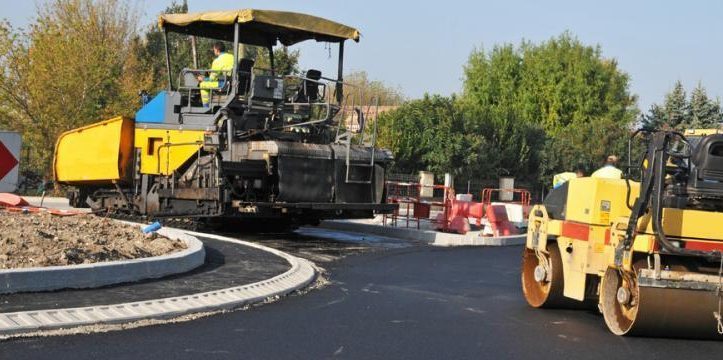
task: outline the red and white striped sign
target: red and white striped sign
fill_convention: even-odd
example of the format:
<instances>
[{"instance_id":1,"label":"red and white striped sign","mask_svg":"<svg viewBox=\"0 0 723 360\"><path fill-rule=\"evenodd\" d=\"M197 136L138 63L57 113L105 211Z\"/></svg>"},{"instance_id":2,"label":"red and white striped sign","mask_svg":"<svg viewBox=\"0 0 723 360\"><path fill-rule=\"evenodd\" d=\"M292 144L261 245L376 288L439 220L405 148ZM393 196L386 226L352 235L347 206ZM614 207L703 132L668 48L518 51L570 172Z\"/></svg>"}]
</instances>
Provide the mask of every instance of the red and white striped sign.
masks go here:
<instances>
[{"instance_id":1,"label":"red and white striped sign","mask_svg":"<svg viewBox=\"0 0 723 360\"><path fill-rule=\"evenodd\" d=\"M0 131L0 192L12 192L16 190L18 184L19 172L19 162L21 146L21 138L20 134L13 132L6 132Z\"/></svg>"}]
</instances>

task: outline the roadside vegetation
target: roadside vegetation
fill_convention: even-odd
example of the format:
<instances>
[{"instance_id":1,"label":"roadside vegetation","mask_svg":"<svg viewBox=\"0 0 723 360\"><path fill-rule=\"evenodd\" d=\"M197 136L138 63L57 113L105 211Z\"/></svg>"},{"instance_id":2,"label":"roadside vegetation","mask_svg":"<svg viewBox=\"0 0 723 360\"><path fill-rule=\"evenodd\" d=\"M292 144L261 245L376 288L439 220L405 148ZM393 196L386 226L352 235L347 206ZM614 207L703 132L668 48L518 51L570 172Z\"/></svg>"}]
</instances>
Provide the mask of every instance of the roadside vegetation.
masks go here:
<instances>
[{"instance_id":1,"label":"roadside vegetation","mask_svg":"<svg viewBox=\"0 0 723 360\"><path fill-rule=\"evenodd\" d=\"M477 49L472 52L464 69L463 91L459 96L445 97L430 95L422 99L408 102L396 111L386 113L380 120L383 143L396 153L398 167L407 173L429 168L436 172L450 172L463 181L511 175L523 181L548 183L554 173L571 169L578 163L597 164L609 153L620 152L624 136L637 119L636 98L629 92L629 76L618 68L615 60L603 58L600 47L584 45L571 34L566 33L539 44L524 42L517 46L510 44L496 45L489 50Z\"/></svg>"},{"instance_id":2,"label":"roadside vegetation","mask_svg":"<svg viewBox=\"0 0 723 360\"><path fill-rule=\"evenodd\" d=\"M375 80L363 71L345 75L345 80L356 84L347 92L362 91L366 102L377 96L381 105L397 108L383 113L379 119L379 143L393 151L396 159L393 171L406 174L428 169L436 174L451 173L461 182L511 175L528 183L546 186L556 172L569 171L579 164L594 168L609 154L623 155L627 133L640 126L677 128L717 126L721 119L720 101L709 97L700 83L688 96L679 81L661 105L654 105L644 114L638 109L636 96L630 92L630 78L613 59L604 57L600 47L583 44L570 32L539 43L501 44L473 50L464 66L462 92L448 96L429 94L420 99L408 99L400 89ZM29 177L50 179L54 140L64 131L118 115L132 116L139 106L139 90L153 94L166 86L163 38L156 24L138 24L142 13L128 0L48 0L39 3L37 17L24 29L13 28L6 20L0 24L0 129L21 131L25 145L22 172ZM193 66L189 36L170 34L173 62L178 68ZM280 74L299 74L299 51L280 47L274 53ZM211 62L211 40L197 39L199 64ZM256 59L257 67L268 63L267 50L248 46L245 55ZM165 13L188 12L187 3L172 1Z\"/></svg>"}]
</instances>

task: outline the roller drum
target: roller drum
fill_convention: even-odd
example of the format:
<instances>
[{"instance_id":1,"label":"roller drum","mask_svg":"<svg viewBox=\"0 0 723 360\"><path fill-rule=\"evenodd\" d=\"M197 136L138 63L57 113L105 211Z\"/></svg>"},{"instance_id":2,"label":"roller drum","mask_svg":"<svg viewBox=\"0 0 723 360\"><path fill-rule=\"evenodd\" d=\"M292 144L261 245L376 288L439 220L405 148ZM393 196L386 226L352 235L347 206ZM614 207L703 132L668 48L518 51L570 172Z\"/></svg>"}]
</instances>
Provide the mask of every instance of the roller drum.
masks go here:
<instances>
[{"instance_id":1,"label":"roller drum","mask_svg":"<svg viewBox=\"0 0 723 360\"><path fill-rule=\"evenodd\" d=\"M539 260L534 250L526 248L523 251L521 275L521 281L523 293L526 300L530 306L537 308L578 309L590 308L592 304L588 302L583 302L568 298L563 295L564 287L564 282L563 267L558 245L553 242L547 244L547 259L549 259L549 270L541 273L540 264Z\"/></svg>"},{"instance_id":2,"label":"roller drum","mask_svg":"<svg viewBox=\"0 0 723 360\"><path fill-rule=\"evenodd\" d=\"M623 281L618 271L614 269L608 269L604 277L601 292L601 305L606 324L613 333L620 335L706 339L723 340L723 336L717 333L717 322L714 316L714 311L718 311L718 296L715 291L684 289L669 287L638 286L637 281L631 287L631 303L627 305L622 304L618 297L618 291Z\"/></svg>"}]
</instances>

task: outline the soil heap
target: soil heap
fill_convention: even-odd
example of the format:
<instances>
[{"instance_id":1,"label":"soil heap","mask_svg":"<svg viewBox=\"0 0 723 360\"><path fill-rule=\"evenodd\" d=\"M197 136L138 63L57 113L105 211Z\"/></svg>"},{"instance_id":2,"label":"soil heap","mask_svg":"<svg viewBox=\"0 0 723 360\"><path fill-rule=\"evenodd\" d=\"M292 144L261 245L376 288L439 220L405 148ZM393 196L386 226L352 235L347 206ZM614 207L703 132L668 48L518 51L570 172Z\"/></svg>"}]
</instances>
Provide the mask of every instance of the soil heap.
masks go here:
<instances>
[{"instance_id":1,"label":"soil heap","mask_svg":"<svg viewBox=\"0 0 723 360\"><path fill-rule=\"evenodd\" d=\"M0 269L54 266L80 264L151 257L179 251L187 247L183 241L169 239L161 236L145 236L139 227L120 223L110 219L88 214L72 216L56 216L45 212L25 214L0 210Z\"/></svg>"}]
</instances>

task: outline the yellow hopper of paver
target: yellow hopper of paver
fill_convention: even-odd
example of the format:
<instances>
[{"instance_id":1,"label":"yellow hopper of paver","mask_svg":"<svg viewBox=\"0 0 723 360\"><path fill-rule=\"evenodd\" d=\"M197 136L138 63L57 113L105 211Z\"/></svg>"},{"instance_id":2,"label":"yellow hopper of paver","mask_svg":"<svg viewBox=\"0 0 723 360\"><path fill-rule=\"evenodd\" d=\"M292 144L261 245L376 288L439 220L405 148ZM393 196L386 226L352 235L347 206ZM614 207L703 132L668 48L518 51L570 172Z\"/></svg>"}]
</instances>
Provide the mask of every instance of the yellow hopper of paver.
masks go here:
<instances>
[{"instance_id":1,"label":"yellow hopper of paver","mask_svg":"<svg viewBox=\"0 0 723 360\"><path fill-rule=\"evenodd\" d=\"M132 120L122 117L118 117L65 132L60 135L56 143L54 166L55 177L58 182L91 185L111 184L127 181L132 172L133 159L134 125Z\"/></svg>"}]
</instances>

